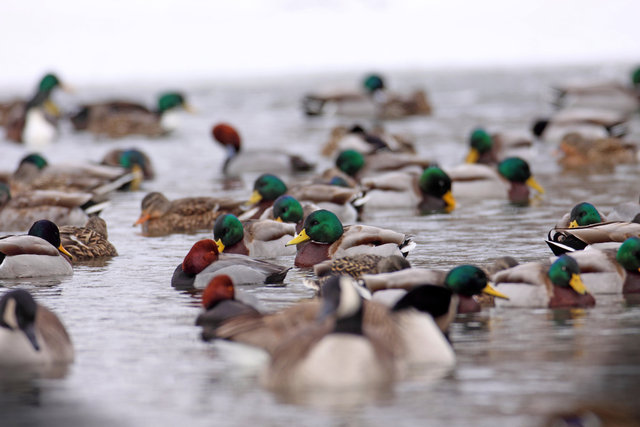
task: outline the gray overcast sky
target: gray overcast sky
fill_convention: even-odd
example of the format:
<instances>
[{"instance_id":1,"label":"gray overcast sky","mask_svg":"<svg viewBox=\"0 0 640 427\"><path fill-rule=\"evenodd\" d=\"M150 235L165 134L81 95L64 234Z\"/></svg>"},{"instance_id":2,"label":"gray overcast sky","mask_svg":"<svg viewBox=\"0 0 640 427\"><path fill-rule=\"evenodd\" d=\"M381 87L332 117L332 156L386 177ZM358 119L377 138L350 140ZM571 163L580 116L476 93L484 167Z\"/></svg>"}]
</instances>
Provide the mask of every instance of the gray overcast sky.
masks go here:
<instances>
[{"instance_id":1,"label":"gray overcast sky","mask_svg":"<svg viewBox=\"0 0 640 427\"><path fill-rule=\"evenodd\" d=\"M185 0L111 0L107 1L75 0L3 0L0 4L0 85L30 85L46 70L55 70L67 80L79 83L93 83L188 77L227 77L330 70L383 68L582 63L609 61L640 61L640 26L636 23L640 12L640 0L531 0L527 2L511 0L311 0L221 0L207 1Z\"/></svg>"}]
</instances>

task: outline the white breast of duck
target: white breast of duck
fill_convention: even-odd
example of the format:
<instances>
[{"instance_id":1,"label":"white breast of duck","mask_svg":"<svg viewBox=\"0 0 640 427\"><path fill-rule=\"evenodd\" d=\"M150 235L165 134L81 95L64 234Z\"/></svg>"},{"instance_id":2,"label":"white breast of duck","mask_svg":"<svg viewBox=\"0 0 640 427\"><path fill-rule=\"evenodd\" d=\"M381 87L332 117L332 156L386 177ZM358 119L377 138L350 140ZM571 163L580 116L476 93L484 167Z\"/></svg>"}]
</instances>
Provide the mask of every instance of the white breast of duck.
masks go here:
<instances>
[{"instance_id":1,"label":"white breast of duck","mask_svg":"<svg viewBox=\"0 0 640 427\"><path fill-rule=\"evenodd\" d=\"M22 138L23 142L31 149L42 149L51 143L57 137L57 129L55 125L48 120L43 110L39 108L32 108L26 113L25 125Z\"/></svg>"},{"instance_id":2,"label":"white breast of duck","mask_svg":"<svg viewBox=\"0 0 640 427\"><path fill-rule=\"evenodd\" d=\"M70 275L74 273L71 264L59 253L58 249L53 246L45 240L38 237L25 235L26 236L14 236L0 240L0 250L11 253L12 248L28 248L29 252L17 250L24 253L18 253L14 255L6 255L0 264L0 278L16 278L46 276L65 275Z\"/></svg>"},{"instance_id":3,"label":"white breast of duck","mask_svg":"<svg viewBox=\"0 0 640 427\"><path fill-rule=\"evenodd\" d=\"M548 307L550 299L548 291L545 285L545 277L546 273L541 267L539 263L532 262L519 265L508 270L498 272L493 278L499 291L509 296L509 300L498 298L494 299L496 307L502 307L506 306L511 307L538 308ZM504 274L514 278L513 282L506 281L501 283L500 276ZM529 283L523 279L532 277L537 278L534 283ZM519 281L521 276L523 281Z\"/></svg>"}]
</instances>

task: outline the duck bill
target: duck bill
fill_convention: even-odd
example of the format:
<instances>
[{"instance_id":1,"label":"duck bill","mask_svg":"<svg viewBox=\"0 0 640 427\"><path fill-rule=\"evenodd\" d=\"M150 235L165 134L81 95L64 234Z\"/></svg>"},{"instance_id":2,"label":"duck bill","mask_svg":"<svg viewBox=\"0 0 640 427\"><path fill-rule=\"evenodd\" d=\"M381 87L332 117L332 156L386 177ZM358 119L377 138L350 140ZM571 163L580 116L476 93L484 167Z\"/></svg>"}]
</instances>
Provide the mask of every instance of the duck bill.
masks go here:
<instances>
[{"instance_id":1,"label":"duck bill","mask_svg":"<svg viewBox=\"0 0 640 427\"><path fill-rule=\"evenodd\" d=\"M449 190L444 194L442 198L446 204L446 211L449 212L455 209L456 203L456 201L451 191Z\"/></svg>"},{"instance_id":2,"label":"duck bill","mask_svg":"<svg viewBox=\"0 0 640 427\"><path fill-rule=\"evenodd\" d=\"M281 217L278 217L274 220L277 222L283 223L283 221Z\"/></svg>"},{"instance_id":3,"label":"duck bill","mask_svg":"<svg viewBox=\"0 0 640 427\"><path fill-rule=\"evenodd\" d=\"M73 259L73 255L66 250L62 245L61 243L58 248L58 250L72 259Z\"/></svg>"},{"instance_id":4,"label":"duck bill","mask_svg":"<svg viewBox=\"0 0 640 427\"><path fill-rule=\"evenodd\" d=\"M578 274L572 274L569 284L578 294L583 295L587 293L587 289L581 279L580 275Z\"/></svg>"},{"instance_id":5,"label":"duck bill","mask_svg":"<svg viewBox=\"0 0 640 427\"><path fill-rule=\"evenodd\" d=\"M579 226L576 220L574 220L570 222L569 227L570 228L575 228L579 227Z\"/></svg>"},{"instance_id":6,"label":"duck bill","mask_svg":"<svg viewBox=\"0 0 640 427\"><path fill-rule=\"evenodd\" d=\"M54 117L59 117L61 116L61 112L58 106L52 100L48 99L44 102L44 109L46 113Z\"/></svg>"},{"instance_id":7,"label":"duck bill","mask_svg":"<svg viewBox=\"0 0 640 427\"><path fill-rule=\"evenodd\" d=\"M256 190L254 190L251 196L247 202L245 203L248 205L254 205L258 203L262 200L262 195Z\"/></svg>"},{"instance_id":8,"label":"duck bill","mask_svg":"<svg viewBox=\"0 0 640 427\"><path fill-rule=\"evenodd\" d=\"M150 219L150 214L146 213L144 215L143 213L133 225L139 225L144 223Z\"/></svg>"},{"instance_id":9,"label":"duck bill","mask_svg":"<svg viewBox=\"0 0 640 427\"><path fill-rule=\"evenodd\" d=\"M74 87L68 84L62 83L60 83L60 88L65 92L71 94L75 93L76 91Z\"/></svg>"},{"instance_id":10,"label":"duck bill","mask_svg":"<svg viewBox=\"0 0 640 427\"><path fill-rule=\"evenodd\" d=\"M131 191L135 191L139 190L144 177L144 174L142 169L140 165L136 164L134 164L132 168L132 173L134 177L130 184L130 189Z\"/></svg>"},{"instance_id":11,"label":"duck bill","mask_svg":"<svg viewBox=\"0 0 640 427\"><path fill-rule=\"evenodd\" d=\"M489 283L488 282L484 289L483 287L482 292L488 295L498 298L509 300L509 297L499 291Z\"/></svg>"},{"instance_id":12,"label":"duck bill","mask_svg":"<svg viewBox=\"0 0 640 427\"><path fill-rule=\"evenodd\" d=\"M288 242L287 242L285 246L296 245L303 242L310 240L310 238L307 234L305 229L302 229L293 239Z\"/></svg>"},{"instance_id":13,"label":"duck bill","mask_svg":"<svg viewBox=\"0 0 640 427\"><path fill-rule=\"evenodd\" d=\"M466 157L465 162L468 163L477 163L477 162L479 158L479 153L477 149L475 148L471 148L471 149Z\"/></svg>"},{"instance_id":14,"label":"duck bill","mask_svg":"<svg viewBox=\"0 0 640 427\"><path fill-rule=\"evenodd\" d=\"M216 243L218 250L218 252L221 253L224 251L225 247L226 246L222 243L221 239L219 239L214 242Z\"/></svg>"},{"instance_id":15,"label":"duck bill","mask_svg":"<svg viewBox=\"0 0 640 427\"><path fill-rule=\"evenodd\" d=\"M198 111L194 106L188 103L183 103L182 106L184 110L191 114L196 114Z\"/></svg>"},{"instance_id":16,"label":"duck bill","mask_svg":"<svg viewBox=\"0 0 640 427\"><path fill-rule=\"evenodd\" d=\"M22 330L25 335L35 350L37 351L41 350L37 340L35 332L35 328L34 324L31 324L22 329Z\"/></svg>"},{"instance_id":17,"label":"duck bill","mask_svg":"<svg viewBox=\"0 0 640 427\"><path fill-rule=\"evenodd\" d=\"M544 188L537 182L533 176L532 176L527 179L526 184L537 191L542 194L546 193L545 192Z\"/></svg>"}]
</instances>

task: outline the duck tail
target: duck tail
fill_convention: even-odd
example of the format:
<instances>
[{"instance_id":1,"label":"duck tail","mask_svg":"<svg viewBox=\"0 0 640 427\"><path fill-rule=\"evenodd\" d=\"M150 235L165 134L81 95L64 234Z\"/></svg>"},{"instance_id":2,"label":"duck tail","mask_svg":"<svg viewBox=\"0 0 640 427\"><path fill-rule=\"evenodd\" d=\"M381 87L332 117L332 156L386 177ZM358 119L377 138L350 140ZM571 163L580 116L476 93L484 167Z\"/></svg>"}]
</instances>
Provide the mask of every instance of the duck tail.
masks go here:
<instances>
[{"instance_id":1,"label":"duck tail","mask_svg":"<svg viewBox=\"0 0 640 427\"><path fill-rule=\"evenodd\" d=\"M399 247L400 251L405 258L409 253L412 250L416 247L416 243L410 238L407 238Z\"/></svg>"}]
</instances>

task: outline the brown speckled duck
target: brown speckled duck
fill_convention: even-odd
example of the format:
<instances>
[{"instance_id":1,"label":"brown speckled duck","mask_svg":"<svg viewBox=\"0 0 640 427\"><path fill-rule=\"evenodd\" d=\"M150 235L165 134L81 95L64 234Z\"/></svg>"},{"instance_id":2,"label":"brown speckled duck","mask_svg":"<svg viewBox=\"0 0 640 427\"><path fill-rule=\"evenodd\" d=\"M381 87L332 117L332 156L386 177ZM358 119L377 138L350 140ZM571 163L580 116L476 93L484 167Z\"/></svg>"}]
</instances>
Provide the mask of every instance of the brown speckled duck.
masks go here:
<instances>
[{"instance_id":1,"label":"brown speckled duck","mask_svg":"<svg viewBox=\"0 0 640 427\"><path fill-rule=\"evenodd\" d=\"M189 197L169 201L162 193L153 192L146 195L141 202L142 213L134 225L142 224L142 233L147 236L159 236L174 233L185 233L212 229L216 218L223 213L237 213L243 202L227 199L207 197Z\"/></svg>"},{"instance_id":2,"label":"brown speckled duck","mask_svg":"<svg viewBox=\"0 0 640 427\"><path fill-rule=\"evenodd\" d=\"M103 219L92 214L84 227L66 226L60 227L60 236L63 247L73 256L72 262L87 261L96 259L113 257L118 255L116 248L108 241L107 225Z\"/></svg>"}]
</instances>

